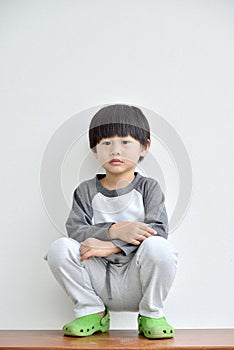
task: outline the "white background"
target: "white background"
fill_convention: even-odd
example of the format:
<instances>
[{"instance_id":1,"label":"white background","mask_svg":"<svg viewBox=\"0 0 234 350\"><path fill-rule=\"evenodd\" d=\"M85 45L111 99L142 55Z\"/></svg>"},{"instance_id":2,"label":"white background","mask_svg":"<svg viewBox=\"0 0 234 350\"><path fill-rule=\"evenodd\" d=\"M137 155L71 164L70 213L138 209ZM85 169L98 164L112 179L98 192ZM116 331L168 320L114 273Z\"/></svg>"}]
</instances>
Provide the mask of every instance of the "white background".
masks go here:
<instances>
[{"instance_id":1,"label":"white background","mask_svg":"<svg viewBox=\"0 0 234 350\"><path fill-rule=\"evenodd\" d=\"M0 328L5 329L57 329L73 318L72 304L53 278L43 257L48 247L60 234L46 213L42 201L40 189L40 173L41 161L47 144L56 130L69 118L79 112L102 104L120 102L143 106L163 116L179 135L185 146L191 161L193 172L193 192L189 209L182 223L168 239L179 249L180 255L177 277L165 306L166 317L177 328L209 328L234 326L233 198L233 94L233 15L234 1L183 0L179 1L167 0L129 0L107 1L77 0L22 1L1 0L0 5L0 42L1 126L0 130L1 156L1 255ZM111 328L136 328L136 314L125 314L112 313ZM173 203L169 189L173 188L173 182L167 189L168 203ZM174 185L179 186L176 176Z\"/></svg>"}]
</instances>

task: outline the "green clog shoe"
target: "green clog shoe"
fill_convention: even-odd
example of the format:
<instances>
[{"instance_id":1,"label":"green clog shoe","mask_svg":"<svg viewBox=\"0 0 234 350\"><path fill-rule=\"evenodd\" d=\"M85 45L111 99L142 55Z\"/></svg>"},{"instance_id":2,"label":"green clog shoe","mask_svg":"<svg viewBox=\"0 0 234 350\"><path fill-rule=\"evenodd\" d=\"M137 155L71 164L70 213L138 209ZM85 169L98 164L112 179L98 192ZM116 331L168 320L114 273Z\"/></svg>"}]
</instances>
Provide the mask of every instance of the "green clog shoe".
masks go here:
<instances>
[{"instance_id":1,"label":"green clog shoe","mask_svg":"<svg viewBox=\"0 0 234 350\"><path fill-rule=\"evenodd\" d=\"M69 323L65 325L64 324L63 331L64 335L67 336L82 337L89 336L97 332L106 332L109 330L110 324L110 314L108 309L106 309L106 313L104 317L102 317L98 314L92 314L85 316L84 316L77 318Z\"/></svg>"},{"instance_id":2,"label":"green clog shoe","mask_svg":"<svg viewBox=\"0 0 234 350\"><path fill-rule=\"evenodd\" d=\"M170 325L168 323L165 318L166 317L158 318L152 318L139 315L138 316L138 328L139 334L143 334L146 338L153 339L158 339L173 338L174 336L174 328Z\"/></svg>"}]
</instances>

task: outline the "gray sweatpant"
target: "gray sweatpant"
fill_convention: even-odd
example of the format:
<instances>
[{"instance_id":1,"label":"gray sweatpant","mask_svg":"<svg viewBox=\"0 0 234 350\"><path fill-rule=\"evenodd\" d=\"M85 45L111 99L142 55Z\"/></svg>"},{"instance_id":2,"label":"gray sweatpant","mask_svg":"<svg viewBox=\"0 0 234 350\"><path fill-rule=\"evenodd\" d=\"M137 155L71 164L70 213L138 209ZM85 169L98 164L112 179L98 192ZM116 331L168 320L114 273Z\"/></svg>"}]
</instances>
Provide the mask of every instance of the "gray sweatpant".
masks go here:
<instances>
[{"instance_id":1,"label":"gray sweatpant","mask_svg":"<svg viewBox=\"0 0 234 350\"><path fill-rule=\"evenodd\" d=\"M81 263L80 260L80 244L76 241L70 238L64 237L57 240L50 246L47 256L47 260L50 268L56 279L72 300L75 305L74 309L76 317L80 317L90 314L104 311L106 305L113 311L133 311L145 316L158 318L163 316L163 302L166 298L171 287L176 273L177 257L177 252L169 243L166 239L158 236L152 236L142 242L135 254L129 256L125 256L120 253L111 255L107 258L103 258L93 257Z\"/></svg>"}]
</instances>

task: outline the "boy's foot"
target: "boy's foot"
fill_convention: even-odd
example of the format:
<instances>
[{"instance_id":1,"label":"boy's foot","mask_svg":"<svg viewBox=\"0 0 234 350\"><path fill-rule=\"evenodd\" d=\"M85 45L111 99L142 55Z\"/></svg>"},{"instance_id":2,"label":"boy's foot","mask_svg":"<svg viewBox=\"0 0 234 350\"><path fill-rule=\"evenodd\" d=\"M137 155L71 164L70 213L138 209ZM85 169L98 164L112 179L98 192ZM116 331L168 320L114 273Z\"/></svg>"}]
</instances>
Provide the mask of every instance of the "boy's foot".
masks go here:
<instances>
[{"instance_id":1,"label":"boy's foot","mask_svg":"<svg viewBox=\"0 0 234 350\"><path fill-rule=\"evenodd\" d=\"M138 328L139 334L143 334L146 338L153 339L157 339L172 338L174 335L174 328L170 325L166 321L165 317L159 318L152 318L139 315L138 316Z\"/></svg>"},{"instance_id":2,"label":"boy's foot","mask_svg":"<svg viewBox=\"0 0 234 350\"><path fill-rule=\"evenodd\" d=\"M92 314L78 318L67 324L63 326L63 332L65 336L69 336L80 337L89 336L97 332L106 332L109 330L110 322L110 316L109 311L110 310L106 309L106 314L102 317L98 314Z\"/></svg>"}]
</instances>

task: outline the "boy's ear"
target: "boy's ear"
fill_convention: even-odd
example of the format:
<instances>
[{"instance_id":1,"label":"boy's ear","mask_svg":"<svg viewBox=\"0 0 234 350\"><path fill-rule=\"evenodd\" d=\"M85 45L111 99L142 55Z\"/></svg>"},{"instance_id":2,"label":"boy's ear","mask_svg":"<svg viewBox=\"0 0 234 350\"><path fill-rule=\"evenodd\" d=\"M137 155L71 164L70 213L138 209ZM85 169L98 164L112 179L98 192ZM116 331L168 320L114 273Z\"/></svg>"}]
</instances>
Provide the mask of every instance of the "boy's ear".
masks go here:
<instances>
[{"instance_id":1,"label":"boy's ear","mask_svg":"<svg viewBox=\"0 0 234 350\"><path fill-rule=\"evenodd\" d=\"M147 144L144 148L144 146L142 146L141 157L144 157L148 152L150 148L151 143L150 139L147 140Z\"/></svg>"},{"instance_id":2,"label":"boy's ear","mask_svg":"<svg viewBox=\"0 0 234 350\"><path fill-rule=\"evenodd\" d=\"M97 152L96 147L93 147L92 150L93 155L97 158Z\"/></svg>"}]
</instances>

